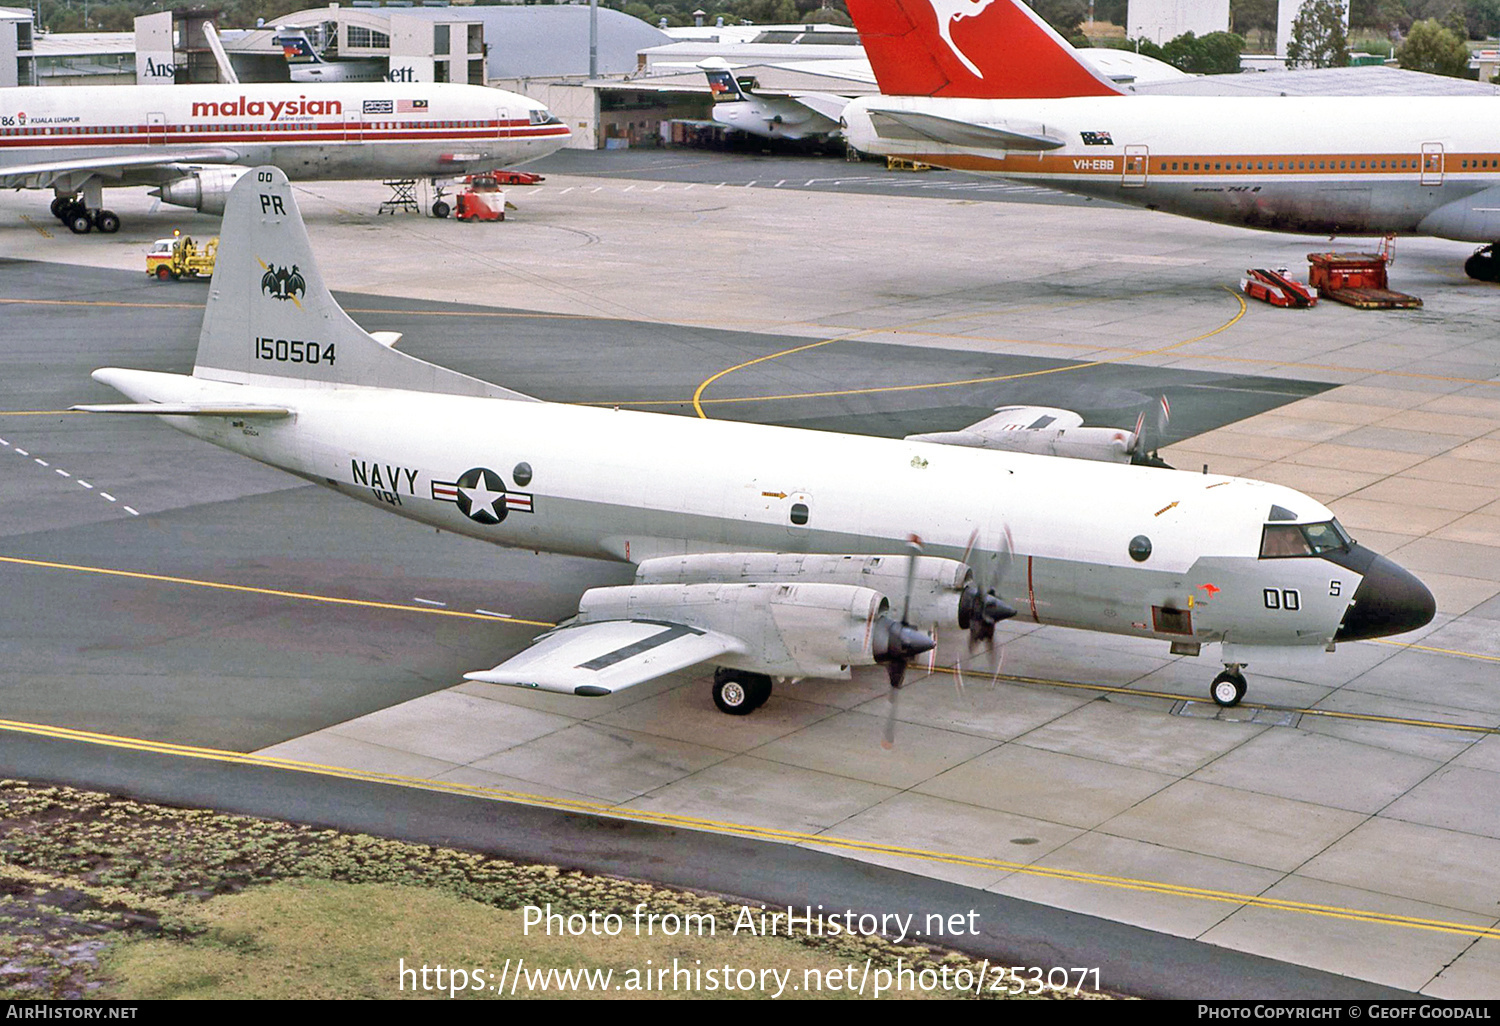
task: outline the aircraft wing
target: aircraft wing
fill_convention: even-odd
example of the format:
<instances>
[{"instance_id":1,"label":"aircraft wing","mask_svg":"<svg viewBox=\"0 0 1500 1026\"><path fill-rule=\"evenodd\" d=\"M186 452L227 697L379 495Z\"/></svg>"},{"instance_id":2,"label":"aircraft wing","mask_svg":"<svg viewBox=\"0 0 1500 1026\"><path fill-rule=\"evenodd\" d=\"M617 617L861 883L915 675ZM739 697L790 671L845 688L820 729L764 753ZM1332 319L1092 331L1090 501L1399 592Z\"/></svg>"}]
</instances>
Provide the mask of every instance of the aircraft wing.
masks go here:
<instances>
[{"instance_id":1,"label":"aircraft wing","mask_svg":"<svg viewBox=\"0 0 1500 1026\"><path fill-rule=\"evenodd\" d=\"M182 165L195 163L231 164L240 158L237 151L222 147L206 147L186 152L175 148L169 154L164 152L45 162L0 168L0 188L50 188L58 179L77 175L79 182L92 174L113 178L124 178L129 172L161 169L159 179L164 180L188 174L190 170Z\"/></svg>"},{"instance_id":2,"label":"aircraft wing","mask_svg":"<svg viewBox=\"0 0 1500 1026\"><path fill-rule=\"evenodd\" d=\"M94 404L74 405L70 409L77 412L119 414L138 414L164 416L248 417L267 419L279 419L289 417L292 411L286 407L261 406L246 404L231 404L161 403L148 402L121 404Z\"/></svg>"},{"instance_id":3,"label":"aircraft wing","mask_svg":"<svg viewBox=\"0 0 1500 1026\"><path fill-rule=\"evenodd\" d=\"M540 637L533 646L490 670L465 673L465 679L584 696L603 696L728 653L744 651L746 646L739 639L713 631L657 620L614 620L566 625Z\"/></svg>"},{"instance_id":4,"label":"aircraft wing","mask_svg":"<svg viewBox=\"0 0 1500 1026\"><path fill-rule=\"evenodd\" d=\"M868 112L876 133L884 139L932 141L968 148L1022 150L1032 151L1057 149L1065 145L1065 140L1041 132L1031 133L980 124L913 111L870 108Z\"/></svg>"},{"instance_id":5,"label":"aircraft wing","mask_svg":"<svg viewBox=\"0 0 1500 1026\"><path fill-rule=\"evenodd\" d=\"M835 122L839 121L849 101L848 97L824 93L799 92L787 94L793 99L817 113Z\"/></svg>"}]
</instances>

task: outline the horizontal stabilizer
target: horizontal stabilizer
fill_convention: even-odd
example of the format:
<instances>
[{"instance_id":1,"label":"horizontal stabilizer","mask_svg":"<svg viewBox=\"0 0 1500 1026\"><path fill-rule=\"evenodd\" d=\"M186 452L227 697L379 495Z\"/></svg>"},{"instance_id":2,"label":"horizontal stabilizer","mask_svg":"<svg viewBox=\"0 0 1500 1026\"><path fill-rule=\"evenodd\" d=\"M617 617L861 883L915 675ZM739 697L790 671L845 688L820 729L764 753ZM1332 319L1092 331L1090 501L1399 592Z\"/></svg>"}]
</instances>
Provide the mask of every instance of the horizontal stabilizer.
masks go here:
<instances>
[{"instance_id":1,"label":"horizontal stabilizer","mask_svg":"<svg viewBox=\"0 0 1500 1026\"><path fill-rule=\"evenodd\" d=\"M293 412L285 407L253 405L173 403L146 403L75 405L69 409L77 412L119 414L139 414L165 416L249 417L268 419L286 418Z\"/></svg>"},{"instance_id":2,"label":"horizontal stabilizer","mask_svg":"<svg viewBox=\"0 0 1500 1026\"><path fill-rule=\"evenodd\" d=\"M798 92L789 94L793 99L819 114L833 121L838 121L842 116L844 109L849 103L848 97L825 93L807 92Z\"/></svg>"},{"instance_id":3,"label":"horizontal stabilizer","mask_svg":"<svg viewBox=\"0 0 1500 1026\"><path fill-rule=\"evenodd\" d=\"M470 680L584 696L603 696L728 653L743 651L745 647L738 639L720 633L662 621L620 620L573 624L543 635L533 646L492 669L464 674Z\"/></svg>"},{"instance_id":4,"label":"horizontal stabilizer","mask_svg":"<svg viewBox=\"0 0 1500 1026\"><path fill-rule=\"evenodd\" d=\"M968 148L1037 151L1053 150L1065 146L1065 140L1040 131L1032 133L979 124L913 111L871 108L868 112L873 126L880 138L903 141L934 141L949 145Z\"/></svg>"}]
</instances>

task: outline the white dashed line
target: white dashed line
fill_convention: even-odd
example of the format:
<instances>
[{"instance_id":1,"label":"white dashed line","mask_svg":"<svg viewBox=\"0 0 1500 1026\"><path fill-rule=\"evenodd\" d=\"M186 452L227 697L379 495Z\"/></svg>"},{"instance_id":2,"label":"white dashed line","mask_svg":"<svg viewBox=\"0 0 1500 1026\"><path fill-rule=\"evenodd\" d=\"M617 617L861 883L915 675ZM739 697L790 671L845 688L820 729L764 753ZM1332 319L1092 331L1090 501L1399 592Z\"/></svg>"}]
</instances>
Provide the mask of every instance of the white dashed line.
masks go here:
<instances>
[{"instance_id":1,"label":"white dashed line","mask_svg":"<svg viewBox=\"0 0 1500 1026\"><path fill-rule=\"evenodd\" d=\"M13 449L17 454L29 457L39 466L52 469L55 474L66 479L74 480L86 490L94 490L95 486L90 482L81 478L76 478L68 471L60 467L52 467L50 462L40 457L31 457L27 450L12 446L10 442L0 439L0 443ZM100 490L97 494L109 502L114 503L118 501L115 496ZM124 510L133 516L140 516L139 511L129 506L121 506Z\"/></svg>"},{"instance_id":2,"label":"white dashed line","mask_svg":"<svg viewBox=\"0 0 1500 1026\"><path fill-rule=\"evenodd\" d=\"M446 607L447 604L443 602L414 596L413 601L431 606L442 607Z\"/></svg>"},{"instance_id":3,"label":"white dashed line","mask_svg":"<svg viewBox=\"0 0 1500 1026\"><path fill-rule=\"evenodd\" d=\"M476 608L474 611L480 614L502 619L512 619L513 617L509 614L492 611L480 608Z\"/></svg>"}]
</instances>

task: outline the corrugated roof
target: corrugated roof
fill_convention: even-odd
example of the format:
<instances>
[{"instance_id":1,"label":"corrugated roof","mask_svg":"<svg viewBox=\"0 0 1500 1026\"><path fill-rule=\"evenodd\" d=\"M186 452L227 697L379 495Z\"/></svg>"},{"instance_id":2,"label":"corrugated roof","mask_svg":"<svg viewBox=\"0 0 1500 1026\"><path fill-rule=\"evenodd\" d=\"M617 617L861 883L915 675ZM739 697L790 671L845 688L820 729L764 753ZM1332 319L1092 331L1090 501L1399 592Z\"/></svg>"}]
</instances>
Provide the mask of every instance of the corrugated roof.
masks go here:
<instances>
[{"instance_id":1,"label":"corrugated roof","mask_svg":"<svg viewBox=\"0 0 1500 1026\"><path fill-rule=\"evenodd\" d=\"M1381 66L1257 72L1191 77L1185 81L1137 86L1135 91L1142 94L1161 95L1234 96L1241 95L1280 96L1407 96L1500 95L1500 88L1474 81Z\"/></svg>"}]
</instances>

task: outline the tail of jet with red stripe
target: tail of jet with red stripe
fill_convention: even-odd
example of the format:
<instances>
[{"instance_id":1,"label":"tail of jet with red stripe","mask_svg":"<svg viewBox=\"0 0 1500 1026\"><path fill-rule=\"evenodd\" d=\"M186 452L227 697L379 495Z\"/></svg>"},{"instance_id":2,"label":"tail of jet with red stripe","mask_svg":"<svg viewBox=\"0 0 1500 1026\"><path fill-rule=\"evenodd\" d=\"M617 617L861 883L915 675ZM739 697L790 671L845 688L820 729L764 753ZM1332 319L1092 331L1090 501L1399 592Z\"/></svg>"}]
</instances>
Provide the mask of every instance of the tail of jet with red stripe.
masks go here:
<instances>
[{"instance_id":1,"label":"tail of jet with red stripe","mask_svg":"<svg viewBox=\"0 0 1500 1026\"><path fill-rule=\"evenodd\" d=\"M1010 99L1117 95L1122 91L1082 60L1073 48L1021 0L846 0L883 95Z\"/></svg>"}]
</instances>

